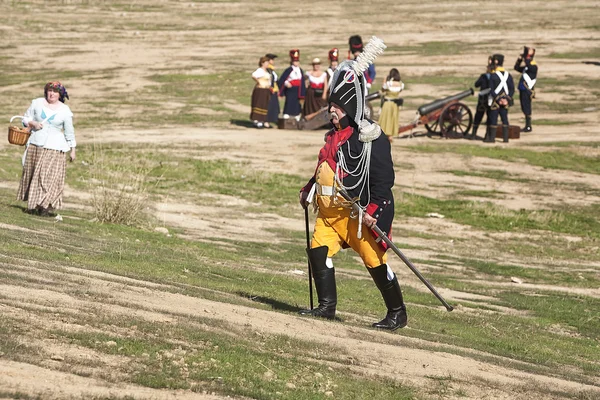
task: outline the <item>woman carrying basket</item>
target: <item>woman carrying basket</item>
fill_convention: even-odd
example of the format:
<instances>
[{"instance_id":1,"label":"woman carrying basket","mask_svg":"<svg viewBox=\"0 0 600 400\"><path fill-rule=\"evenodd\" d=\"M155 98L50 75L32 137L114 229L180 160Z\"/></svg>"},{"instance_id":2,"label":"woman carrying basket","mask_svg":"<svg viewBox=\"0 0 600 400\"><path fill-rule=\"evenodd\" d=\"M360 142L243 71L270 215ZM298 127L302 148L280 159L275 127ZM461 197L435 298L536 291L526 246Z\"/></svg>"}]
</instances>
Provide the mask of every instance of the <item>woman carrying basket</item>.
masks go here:
<instances>
[{"instance_id":1,"label":"woman carrying basket","mask_svg":"<svg viewBox=\"0 0 600 400\"><path fill-rule=\"evenodd\" d=\"M76 144L73 125L73 115L70 109L64 102L69 96L64 86L58 81L46 83L44 90L44 97L34 99L23 117L23 125L31 128L32 133L28 140L22 175L17 196L18 200L27 201L27 212L34 213L44 216L52 216L53 211L62 207L62 198L66 173L66 153L69 153L70 161L74 161L76 156Z\"/></svg>"}]
</instances>

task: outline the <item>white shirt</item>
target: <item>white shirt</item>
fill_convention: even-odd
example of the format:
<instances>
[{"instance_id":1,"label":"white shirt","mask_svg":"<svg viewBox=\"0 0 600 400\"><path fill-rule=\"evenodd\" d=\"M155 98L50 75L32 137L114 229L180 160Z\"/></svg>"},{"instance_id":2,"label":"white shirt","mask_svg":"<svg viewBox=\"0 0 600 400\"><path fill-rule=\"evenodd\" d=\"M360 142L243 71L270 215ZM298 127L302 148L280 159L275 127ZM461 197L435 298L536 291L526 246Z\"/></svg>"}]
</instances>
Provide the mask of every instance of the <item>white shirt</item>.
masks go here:
<instances>
[{"instance_id":1,"label":"white shirt","mask_svg":"<svg viewBox=\"0 0 600 400\"><path fill-rule=\"evenodd\" d=\"M259 67L259 68L252 73L252 77L258 79L263 78L268 75L268 72L263 69Z\"/></svg>"},{"instance_id":2,"label":"white shirt","mask_svg":"<svg viewBox=\"0 0 600 400\"><path fill-rule=\"evenodd\" d=\"M38 98L33 100L23 119L23 125L27 125L31 121L41 122L43 126L42 129L32 132L27 144L31 144L49 149L67 152L76 147L76 143L73 124L73 115L69 107L65 103L60 103L60 107L56 110L49 109L45 98Z\"/></svg>"},{"instance_id":3,"label":"white shirt","mask_svg":"<svg viewBox=\"0 0 600 400\"><path fill-rule=\"evenodd\" d=\"M404 84L401 80L400 82L392 80L386 82L382 85L382 89L385 90L395 93L397 93L401 92L404 88Z\"/></svg>"},{"instance_id":4,"label":"white shirt","mask_svg":"<svg viewBox=\"0 0 600 400\"><path fill-rule=\"evenodd\" d=\"M303 79L302 74L300 67L294 66L292 64L292 70L288 78L287 77L287 81L297 80L301 80Z\"/></svg>"}]
</instances>

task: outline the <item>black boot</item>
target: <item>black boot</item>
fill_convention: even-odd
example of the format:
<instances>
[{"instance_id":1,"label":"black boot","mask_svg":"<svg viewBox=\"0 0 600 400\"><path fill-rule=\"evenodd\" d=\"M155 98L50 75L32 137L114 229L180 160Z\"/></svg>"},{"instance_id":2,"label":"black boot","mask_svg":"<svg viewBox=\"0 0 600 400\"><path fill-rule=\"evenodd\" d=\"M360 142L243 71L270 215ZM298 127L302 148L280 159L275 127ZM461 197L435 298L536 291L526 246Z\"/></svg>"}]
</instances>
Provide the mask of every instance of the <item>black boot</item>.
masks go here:
<instances>
[{"instance_id":1,"label":"black boot","mask_svg":"<svg viewBox=\"0 0 600 400\"><path fill-rule=\"evenodd\" d=\"M471 136L468 137L469 140L474 140L478 139L477 134L477 132L479 125L475 125L475 123L472 128L472 132Z\"/></svg>"},{"instance_id":2,"label":"black boot","mask_svg":"<svg viewBox=\"0 0 600 400\"><path fill-rule=\"evenodd\" d=\"M525 132L530 132L532 131L531 122L531 116L526 116L526 121L525 128L522 130Z\"/></svg>"},{"instance_id":3,"label":"black boot","mask_svg":"<svg viewBox=\"0 0 600 400\"><path fill-rule=\"evenodd\" d=\"M337 300L337 295L335 279L335 273L334 268L328 268L326 264L328 249L327 245L311 249L307 249L307 252L317 293L319 304L317 308L310 310L302 310L298 312L302 315L308 315L330 319L334 319L336 310Z\"/></svg>"},{"instance_id":4,"label":"black boot","mask_svg":"<svg viewBox=\"0 0 600 400\"><path fill-rule=\"evenodd\" d=\"M495 139L497 127L496 125L490 125L492 126L487 126L487 130L484 142L489 143L494 143L495 141Z\"/></svg>"},{"instance_id":5,"label":"black boot","mask_svg":"<svg viewBox=\"0 0 600 400\"><path fill-rule=\"evenodd\" d=\"M381 293L387 308L387 313L384 319L371 325L374 327L393 331L399 328L404 328L407 324L407 314L401 290L396 276L389 282L387 275L387 264L383 264L377 267L368 269L374 281Z\"/></svg>"},{"instance_id":6,"label":"black boot","mask_svg":"<svg viewBox=\"0 0 600 400\"><path fill-rule=\"evenodd\" d=\"M502 126L503 138L503 142L507 143L508 141L509 143L509 127L508 125L504 125Z\"/></svg>"}]
</instances>

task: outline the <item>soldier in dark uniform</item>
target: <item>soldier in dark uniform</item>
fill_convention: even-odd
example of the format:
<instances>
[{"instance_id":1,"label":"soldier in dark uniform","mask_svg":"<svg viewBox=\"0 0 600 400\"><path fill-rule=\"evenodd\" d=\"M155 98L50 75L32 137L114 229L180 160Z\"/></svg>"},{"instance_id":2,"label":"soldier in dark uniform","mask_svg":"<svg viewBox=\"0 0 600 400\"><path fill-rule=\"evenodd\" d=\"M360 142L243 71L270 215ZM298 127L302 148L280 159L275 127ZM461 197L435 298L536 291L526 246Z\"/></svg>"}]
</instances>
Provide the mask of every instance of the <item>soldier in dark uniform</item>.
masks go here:
<instances>
[{"instance_id":1,"label":"soldier in dark uniform","mask_svg":"<svg viewBox=\"0 0 600 400\"><path fill-rule=\"evenodd\" d=\"M538 67L536 61L533 60L535 53L535 48L524 47L523 54L519 56L515 64L514 69L522 74L518 86L520 97L520 103L523 114L524 113L526 121L524 129L521 131L532 132L531 121L532 110L531 106L532 100L535 96L534 88L537 79Z\"/></svg>"},{"instance_id":2,"label":"soldier in dark uniform","mask_svg":"<svg viewBox=\"0 0 600 400\"><path fill-rule=\"evenodd\" d=\"M509 128L508 111L509 107L513 105L514 85L513 79L509 72L505 70L503 66L504 56L501 54L494 54L492 57L492 64L494 69L491 75L490 82L490 92L488 100L488 104L490 108L488 116L488 127L486 136L483 142L494 143L495 139L497 127L498 115L502 121L503 142L509 142Z\"/></svg>"},{"instance_id":3,"label":"soldier in dark uniform","mask_svg":"<svg viewBox=\"0 0 600 400\"><path fill-rule=\"evenodd\" d=\"M267 70L271 76L271 96L268 107L267 118L267 123L277 123L280 111L279 98L279 89L277 81L278 79L277 73L275 71L274 61L277 55L270 53L265 55L269 60L270 62ZM268 128L272 126L264 124Z\"/></svg>"},{"instance_id":4,"label":"soldier in dark uniform","mask_svg":"<svg viewBox=\"0 0 600 400\"><path fill-rule=\"evenodd\" d=\"M477 131L480 125L484 115L488 115L488 94L485 90L490 88L490 82L492 66L491 67L492 60L492 56L489 56L486 68L486 72L480 75L480 76L475 83L474 86L480 89L476 111L473 122L472 135L468 138L472 140L479 139L477 136Z\"/></svg>"},{"instance_id":5,"label":"soldier in dark uniform","mask_svg":"<svg viewBox=\"0 0 600 400\"><path fill-rule=\"evenodd\" d=\"M341 248L350 247L359 254L371 276L381 293L387 308L386 318L371 325L379 329L393 330L407 326L407 314L397 277L387 263L387 246L372 229L375 225L390 236L394 212L394 201L392 193L395 178L390 143L378 124L364 118L366 81L359 62L350 59L340 64L334 74L330 89L329 105L334 128L326 134L324 147L320 150L315 174L300 192L300 203L305 209L315 196L318 212L310 250L307 249L320 305L312 310L302 310L301 314L330 319L335 317L337 298L335 275L332 258ZM365 48L365 54L373 58L385 48L381 40L374 37ZM337 192L343 189L352 197L358 199L358 204L363 207L363 212L353 213L351 207Z\"/></svg>"},{"instance_id":6,"label":"soldier in dark uniform","mask_svg":"<svg viewBox=\"0 0 600 400\"><path fill-rule=\"evenodd\" d=\"M363 44L361 36L357 35L354 35L349 38L349 44L348 59L356 59L363 50ZM375 80L376 74L375 65L371 63L368 68L364 73L366 81L367 92L371 89L372 84Z\"/></svg>"}]
</instances>

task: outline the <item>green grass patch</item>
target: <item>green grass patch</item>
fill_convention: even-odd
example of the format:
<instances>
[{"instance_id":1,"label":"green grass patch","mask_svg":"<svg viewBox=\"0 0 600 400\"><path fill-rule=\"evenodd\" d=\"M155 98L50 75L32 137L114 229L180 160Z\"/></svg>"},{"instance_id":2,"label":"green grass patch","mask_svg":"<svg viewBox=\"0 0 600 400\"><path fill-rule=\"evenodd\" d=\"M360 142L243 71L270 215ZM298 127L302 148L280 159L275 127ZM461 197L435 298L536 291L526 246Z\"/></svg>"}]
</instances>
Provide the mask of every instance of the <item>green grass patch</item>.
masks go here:
<instances>
[{"instance_id":1,"label":"green grass patch","mask_svg":"<svg viewBox=\"0 0 600 400\"><path fill-rule=\"evenodd\" d=\"M124 356L136 362L130 368L134 368L132 382L148 387L174 389L186 389L196 392L207 390L229 395L240 395L255 398L276 399L280 398L323 399L329 391L337 398L345 399L366 398L381 394L390 399L415 399L411 389L389 380L368 378L354 372L344 366L346 357L344 349L321 345L277 335L246 334L243 327L223 326L223 332L214 332L216 326L209 320L198 323L176 325L146 322L139 320L104 320L112 326L135 327L136 338L98 333L82 333L60 330L51 332L63 340L103 353ZM309 361L313 354L320 354L319 358L329 360L338 366L326 370L319 362ZM154 335L157 331L163 334L158 337Z\"/></svg>"},{"instance_id":2,"label":"green grass patch","mask_svg":"<svg viewBox=\"0 0 600 400\"><path fill-rule=\"evenodd\" d=\"M449 170L443 171L460 177L469 176L480 177L494 180L505 181L512 181L524 183L531 182L531 180L523 178L517 175L508 172L504 170L497 170L488 169L484 170Z\"/></svg>"},{"instance_id":3,"label":"green grass patch","mask_svg":"<svg viewBox=\"0 0 600 400\"><path fill-rule=\"evenodd\" d=\"M595 216L600 210L600 205L591 205L577 210L573 209L560 211L548 210L521 210L517 211L505 209L485 203L457 199L443 200L412 194L404 194L395 209L397 216L423 217L427 214L433 212L439 213L456 222L486 230L505 232L526 232L530 230L540 230L560 233L577 234L596 238L600 237L600 223Z\"/></svg>"},{"instance_id":4,"label":"green grass patch","mask_svg":"<svg viewBox=\"0 0 600 400\"><path fill-rule=\"evenodd\" d=\"M507 193L505 192L493 190L492 191L482 190L460 190L454 193L459 196L471 197L494 198L503 198Z\"/></svg>"},{"instance_id":5,"label":"green grass patch","mask_svg":"<svg viewBox=\"0 0 600 400\"><path fill-rule=\"evenodd\" d=\"M597 162L597 157L592 157L586 156L569 151L559 150L555 150L542 152L519 148L512 148L508 149L501 147L486 147L470 145L464 145L458 146L451 144L437 143L433 145L426 144L411 146L411 150L427 153L451 153L458 154L469 157L486 157L515 163L525 161L532 165L550 169L562 170L566 170L600 175L600 163Z\"/></svg>"},{"instance_id":6,"label":"green grass patch","mask_svg":"<svg viewBox=\"0 0 600 400\"><path fill-rule=\"evenodd\" d=\"M549 58L556 59L596 59L600 58L600 47L595 47L586 51L572 52L574 51L568 52L553 52L548 55Z\"/></svg>"},{"instance_id":7,"label":"green grass patch","mask_svg":"<svg viewBox=\"0 0 600 400\"><path fill-rule=\"evenodd\" d=\"M534 123L535 125L546 126L572 126L577 125L583 123L583 121L566 121L550 119L536 119Z\"/></svg>"}]
</instances>

